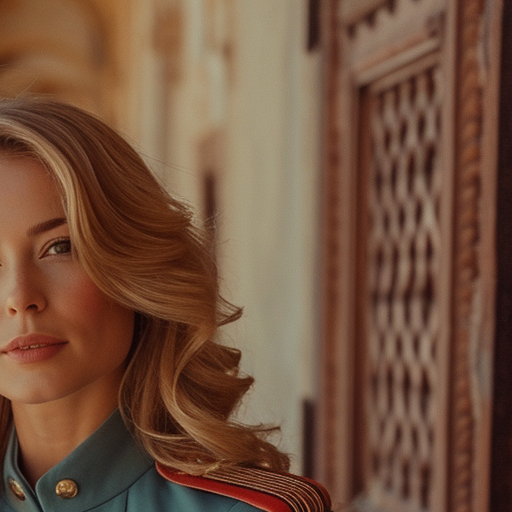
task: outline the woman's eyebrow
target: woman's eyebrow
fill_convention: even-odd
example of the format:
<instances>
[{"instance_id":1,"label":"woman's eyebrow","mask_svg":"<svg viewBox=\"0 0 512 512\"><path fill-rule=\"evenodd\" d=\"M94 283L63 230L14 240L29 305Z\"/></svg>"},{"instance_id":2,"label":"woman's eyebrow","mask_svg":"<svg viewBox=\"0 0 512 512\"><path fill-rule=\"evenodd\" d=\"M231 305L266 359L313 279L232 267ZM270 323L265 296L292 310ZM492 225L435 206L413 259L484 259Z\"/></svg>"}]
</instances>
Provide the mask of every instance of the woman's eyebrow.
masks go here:
<instances>
[{"instance_id":1,"label":"woman's eyebrow","mask_svg":"<svg viewBox=\"0 0 512 512\"><path fill-rule=\"evenodd\" d=\"M33 237L45 232L53 229L67 223L67 218L59 217L42 222L35 225L31 227L27 230L27 237Z\"/></svg>"}]
</instances>

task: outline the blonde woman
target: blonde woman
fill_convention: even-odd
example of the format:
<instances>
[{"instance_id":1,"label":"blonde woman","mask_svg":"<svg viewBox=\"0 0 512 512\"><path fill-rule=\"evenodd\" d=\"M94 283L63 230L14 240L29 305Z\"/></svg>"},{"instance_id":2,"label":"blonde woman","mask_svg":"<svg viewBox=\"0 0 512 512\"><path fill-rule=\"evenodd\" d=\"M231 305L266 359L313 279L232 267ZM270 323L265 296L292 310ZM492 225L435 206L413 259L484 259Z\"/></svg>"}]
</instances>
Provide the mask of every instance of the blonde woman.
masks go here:
<instances>
[{"instance_id":1,"label":"blonde woman","mask_svg":"<svg viewBox=\"0 0 512 512\"><path fill-rule=\"evenodd\" d=\"M187 208L163 190L134 150L120 136L96 118L72 106L54 102L18 99L0 101L0 451L3 461L0 510L25 512L70 511L214 511L248 512L256 510L329 510L329 499L319 484L287 474L288 458L264 439L269 429L241 425L229 419L232 412L253 381L250 377L238 375L239 352L215 342L218 326L237 319L241 311L219 297L217 274L207 239L195 225Z\"/></svg>"}]
</instances>

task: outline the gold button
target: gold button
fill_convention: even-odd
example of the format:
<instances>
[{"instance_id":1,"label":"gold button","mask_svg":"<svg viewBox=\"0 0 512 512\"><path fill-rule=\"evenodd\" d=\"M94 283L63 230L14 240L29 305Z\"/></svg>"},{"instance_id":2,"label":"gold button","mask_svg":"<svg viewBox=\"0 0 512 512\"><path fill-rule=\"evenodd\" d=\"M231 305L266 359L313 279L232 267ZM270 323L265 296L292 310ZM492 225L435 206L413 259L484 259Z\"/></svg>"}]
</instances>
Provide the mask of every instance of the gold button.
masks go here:
<instances>
[{"instance_id":1,"label":"gold button","mask_svg":"<svg viewBox=\"0 0 512 512\"><path fill-rule=\"evenodd\" d=\"M22 488L18 482L11 478L8 479L9 486L14 495L21 501L24 501L26 498L25 494Z\"/></svg>"},{"instance_id":2,"label":"gold button","mask_svg":"<svg viewBox=\"0 0 512 512\"><path fill-rule=\"evenodd\" d=\"M78 493L78 488L77 483L70 479L64 479L59 481L56 487L56 494L61 497L66 499L70 499L75 497Z\"/></svg>"}]
</instances>

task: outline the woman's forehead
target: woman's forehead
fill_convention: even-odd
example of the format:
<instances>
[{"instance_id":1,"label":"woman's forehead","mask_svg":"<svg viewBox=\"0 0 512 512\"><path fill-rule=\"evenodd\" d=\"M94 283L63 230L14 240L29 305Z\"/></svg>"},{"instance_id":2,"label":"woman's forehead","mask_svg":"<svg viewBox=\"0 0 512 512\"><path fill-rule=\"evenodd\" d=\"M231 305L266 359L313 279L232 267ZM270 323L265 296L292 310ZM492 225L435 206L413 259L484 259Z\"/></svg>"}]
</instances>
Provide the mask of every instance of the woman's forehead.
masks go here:
<instances>
[{"instance_id":1,"label":"woman's forehead","mask_svg":"<svg viewBox=\"0 0 512 512\"><path fill-rule=\"evenodd\" d=\"M36 159L32 158L0 154L0 220L5 222L9 221L17 223L22 220L29 222L37 219L61 217L65 217L60 194L54 179L43 165Z\"/></svg>"}]
</instances>

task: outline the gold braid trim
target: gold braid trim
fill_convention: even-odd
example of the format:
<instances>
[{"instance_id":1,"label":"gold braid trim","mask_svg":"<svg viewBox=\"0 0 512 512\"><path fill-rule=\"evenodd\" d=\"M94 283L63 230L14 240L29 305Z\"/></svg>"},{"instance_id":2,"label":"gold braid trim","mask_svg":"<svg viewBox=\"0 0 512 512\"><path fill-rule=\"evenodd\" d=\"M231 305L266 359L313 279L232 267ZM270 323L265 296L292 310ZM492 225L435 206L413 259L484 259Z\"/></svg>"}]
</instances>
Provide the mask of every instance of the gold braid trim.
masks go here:
<instances>
[{"instance_id":1,"label":"gold braid trim","mask_svg":"<svg viewBox=\"0 0 512 512\"><path fill-rule=\"evenodd\" d=\"M231 497L251 504L256 507L269 512L329 512L331 508L331 503L328 493L322 485L312 480L292 474L254 468L247 468L235 466L218 469L201 476L191 475L164 467L157 463L157 468L160 474L169 481L185 486Z\"/></svg>"}]
</instances>

